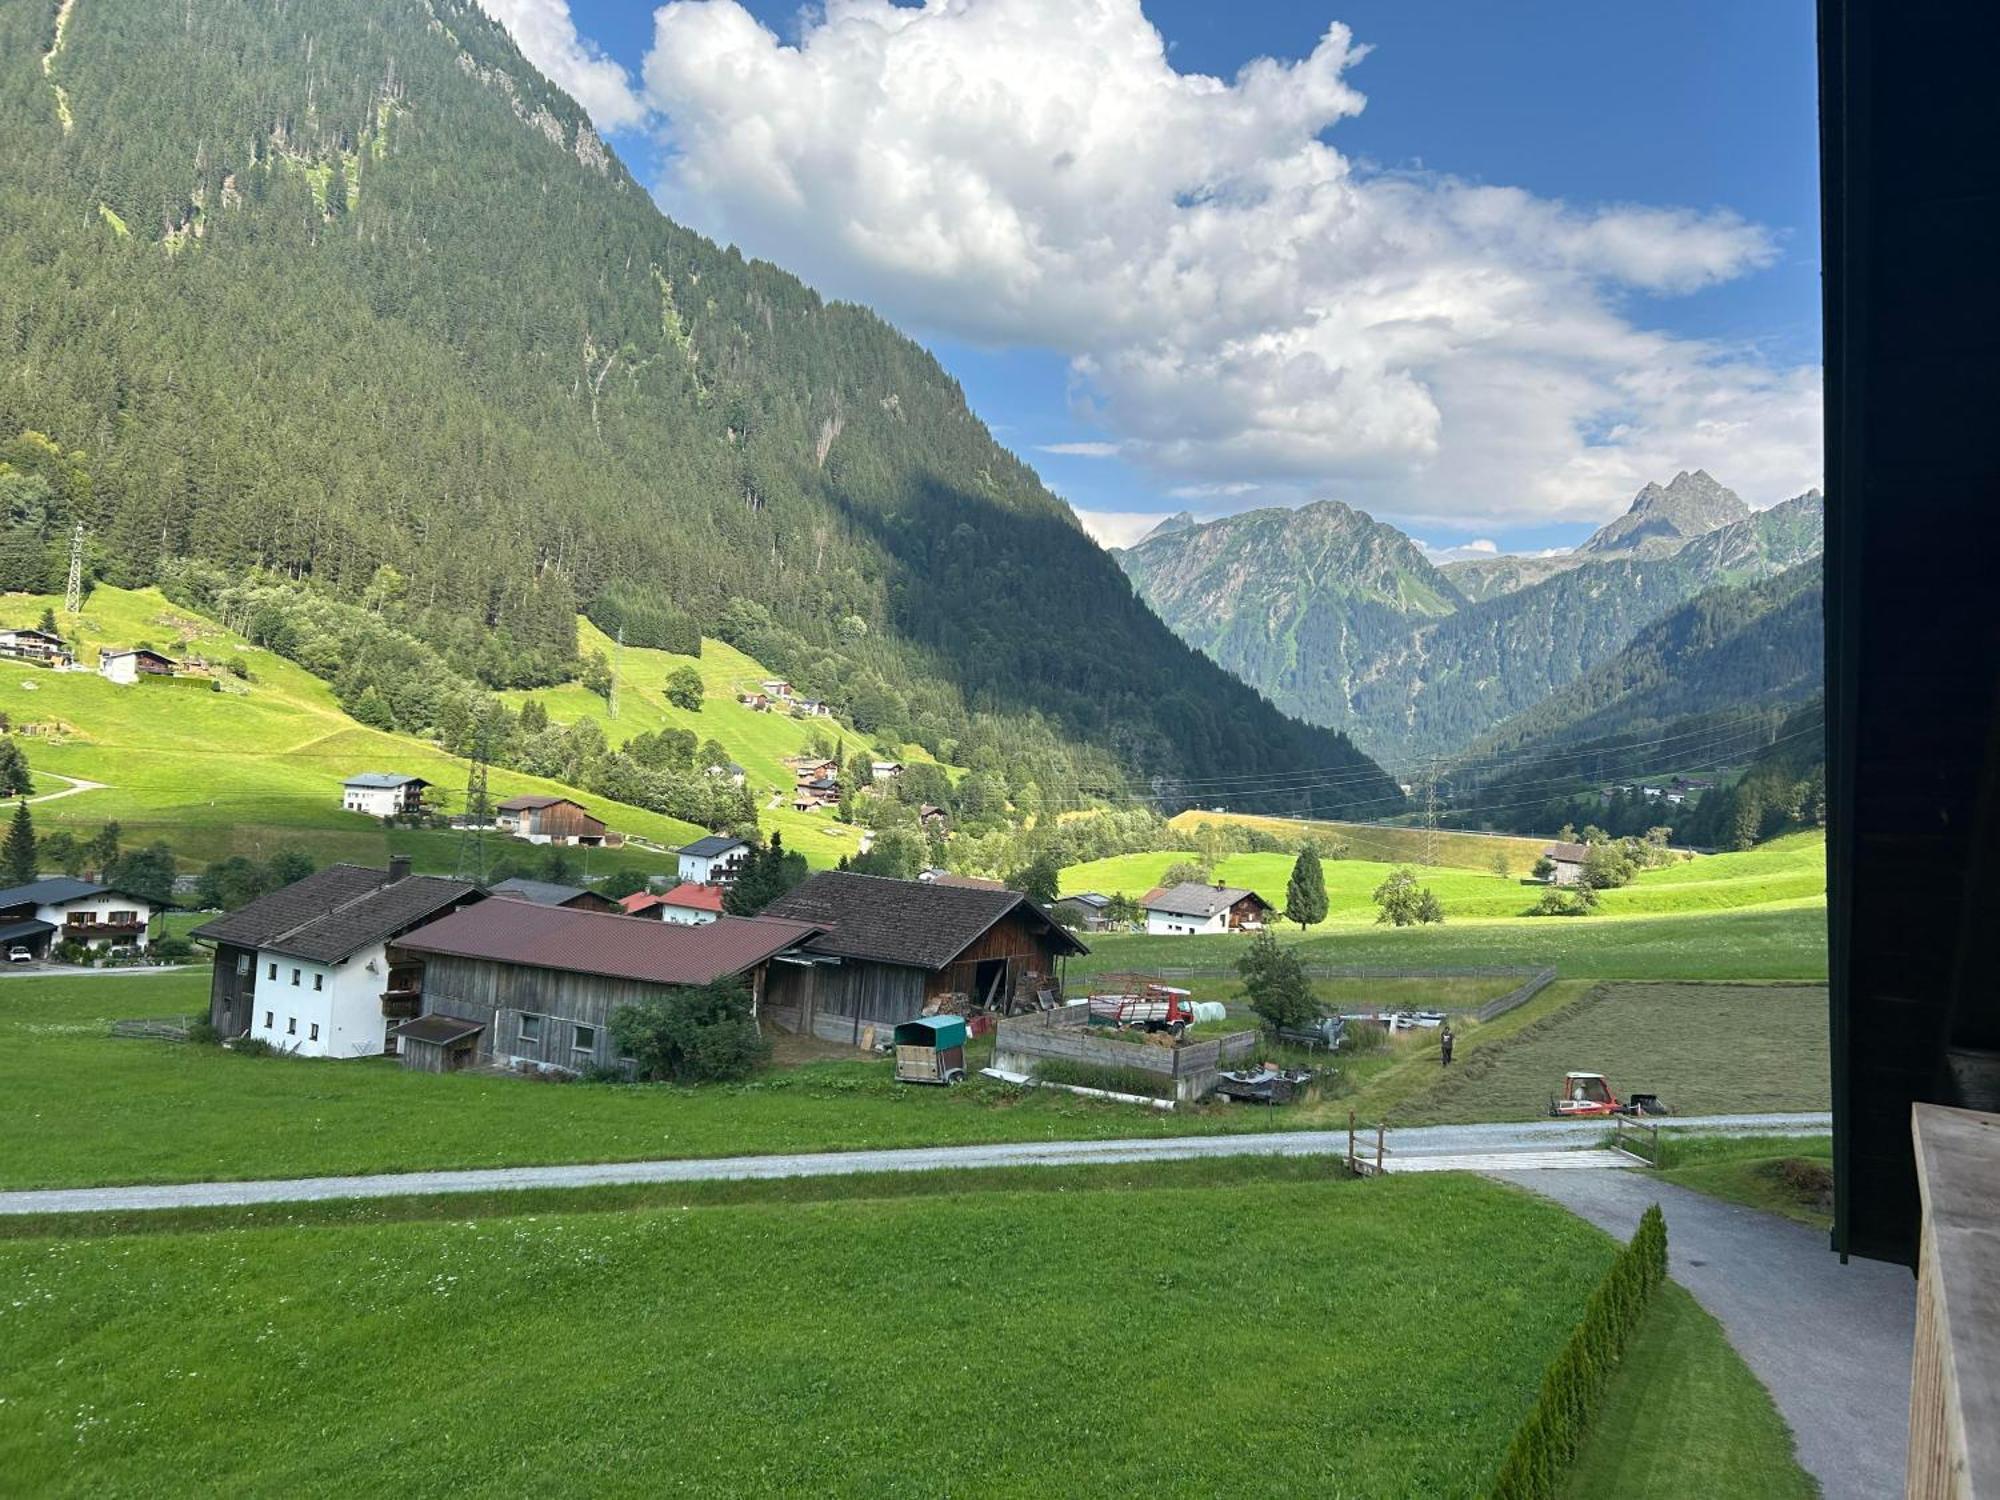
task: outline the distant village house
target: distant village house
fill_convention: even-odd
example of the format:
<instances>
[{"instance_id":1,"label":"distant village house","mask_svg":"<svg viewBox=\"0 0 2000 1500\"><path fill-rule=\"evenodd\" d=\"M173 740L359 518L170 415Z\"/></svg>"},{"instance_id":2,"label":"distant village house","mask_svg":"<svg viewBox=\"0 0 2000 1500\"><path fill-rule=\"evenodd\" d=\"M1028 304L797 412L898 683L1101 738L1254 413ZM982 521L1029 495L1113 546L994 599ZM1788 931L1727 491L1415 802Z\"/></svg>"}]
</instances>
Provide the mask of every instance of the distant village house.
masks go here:
<instances>
[{"instance_id":1,"label":"distant village house","mask_svg":"<svg viewBox=\"0 0 2000 1500\"><path fill-rule=\"evenodd\" d=\"M678 850L678 876L683 883L704 884L725 884L731 880L749 855L750 847L744 839L723 835L709 835Z\"/></svg>"},{"instance_id":2,"label":"distant village house","mask_svg":"<svg viewBox=\"0 0 2000 1500\"><path fill-rule=\"evenodd\" d=\"M590 889L566 884L517 877L499 881L488 888L489 894L496 897L580 910L615 913L621 910L619 903Z\"/></svg>"},{"instance_id":3,"label":"distant village house","mask_svg":"<svg viewBox=\"0 0 2000 1500\"><path fill-rule=\"evenodd\" d=\"M46 958L56 944L65 942L97 947L129 945L142 952L146 947L154 904L145 898L68 876L55 876L0 891L0 956L19 946L36 959Z\"/></svg>"},{"instance_id":4,"label":"distant village house","mask_svg":"<svg viewBox=\"0 0 2000 1500\"><path fill-rule=\"evenodd\" d=\"M419 812L422 807L422 794L431 784L423 778L395 773L366 772L350 777L342 783L342 806L344 810L376 817L390 817Z\"/></svg>"},{"instance_id":5,"label":"distant village house","mask_svg":"<svg viewBox=\"0 0 2000 1500\"><path fill-rule=\"evenodd\" d=\"M1550 884L1561 886L1574 886L1582 881L1590 846L1576 842L1556 842L1546 846L1542 857L1550 863L1552 869L1548 878Z\"/></svg>"},{"instance_id":6,"label":"distant village house","mask_svg":"<svg viewBox=\"0 0 2000 1500\"><path fill-rule=\"evenodd\" d=\"M61 636L35 628L0 629L0 655L55 666L68 665L72 659L71 653Z\"/></svg>"},{"instance_id":7,"label":"distant village house","mask_svg":"<svg viewBox=\"0 0 2000 1500\"><path fill-rule=\"evenodd\" d=\"M1275 909L1255 891L1186 881L1175 886L1155 889L1141 899L1148 935L1199 935L1262 930L1276 914Z\"/></svg>"},{"instance_id":8,"label":"distant village house","mask_svg":"<svg viewBox=\"0 0 2000 1500\"><path fill-rule=\"evenodd\" d=\"M122 685L136 684L144 676L171 677L176 669L176 663L170 658L149 648L140 647L120 650L102 650L99 656L99 673L107 679Z\"/></svg>"},{"instance_id":9,"label":"distant village house","mask_svg":"<svg viewBox=\"0 0 2000 1500\"><path fill-rule=\"evenodd\" d=\"M619 904L627 914L680 925L700 925L715 920L723 914L724 889L720 886L684 881L665 893L643 892L624 898Z\"/></svg>"},{"instance_id":10,"label":"distant village house","mask_svg":"<svg viewBox=\"0 0 2000 1500\"><path fill-rule=\"evenodd\" d=\"M499 803L495 809L495 827L527 842L542 844L598 846L607 841L606 825L588 813L582 805L569 798L549 795L522 795Z\"/></svg>"}]
</instances>

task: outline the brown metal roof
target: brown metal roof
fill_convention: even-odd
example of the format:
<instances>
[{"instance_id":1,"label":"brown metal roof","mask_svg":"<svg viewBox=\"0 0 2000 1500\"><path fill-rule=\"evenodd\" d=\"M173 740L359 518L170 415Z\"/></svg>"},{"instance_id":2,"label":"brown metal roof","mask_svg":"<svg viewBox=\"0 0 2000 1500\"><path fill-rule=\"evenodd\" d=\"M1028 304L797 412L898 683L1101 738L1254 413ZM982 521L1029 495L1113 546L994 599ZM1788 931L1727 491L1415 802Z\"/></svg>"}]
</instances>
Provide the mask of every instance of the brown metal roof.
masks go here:
<instances>
[{"instance_id":1,"label":"brown metal roof","mask_svg":"<svg viewBox=\"0 0 2000 1500\"><path fill-rule=\"evenodd\" d=\"M743 918L725 916L699 926L684 926L624 915L495 900L466 908L407 935L397 945L404 950L670 985L700 985L743 972L815 935L817 924L765 917Z\"/></svg>"},{"instance_id":2,"label":"brown metal roof","mask_svg":"<svg viewBox=\"0 0 2000 1500\"><path fill-rule=\"evenodd\" d=\"M1023 907L1046 928L1052 950L1058 954L1090 951L1020 892L943 883L911 881L839 871L818 873L765 909L765 916L810 922L826 930L809 944L810 951L937 970L948 964L1003 917Z\"/></svg>"}]
</instances>

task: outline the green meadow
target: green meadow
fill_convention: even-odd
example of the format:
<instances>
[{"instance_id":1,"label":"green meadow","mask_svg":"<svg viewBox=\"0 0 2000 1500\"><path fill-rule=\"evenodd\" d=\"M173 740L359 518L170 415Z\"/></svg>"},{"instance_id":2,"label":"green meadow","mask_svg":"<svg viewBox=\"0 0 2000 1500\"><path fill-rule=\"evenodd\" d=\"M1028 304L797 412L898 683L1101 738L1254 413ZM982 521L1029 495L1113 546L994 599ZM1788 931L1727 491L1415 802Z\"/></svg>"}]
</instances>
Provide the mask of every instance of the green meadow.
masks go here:
<instances>
[{"instance_id":1,"label":"green meadow","mask_svg":"<svg viewBox=\"0 0 2000 1500\"><path fill-rule=\"evenodd\" d=\"M101 782L105 786L37 806L37 829L86 833L116 819L128 844L165 838L188 865L236 854L263 858L284 845L304 845L320 859L380 863L392 851L413 854L420 869L449 869L456 859L456 834L394 830L340 808L340 781L357 771L382 770L425 776L447 809L460 806L468 765L428 741L360 726L339 708L328 685L300 667L149 591L97 588L74 628L82 660L94 665L99 647L149 643L171 655L244 660L252 672L247 683L225 674L219 693L184 684L115 685L91 672L57 672L17 663L0 664L0 707L21 730L42 791L59 790L49 772ZM621 662L620 718L609 722L604 701L575 683L537 693L558 720L592 716L604 721L613 741L669 723L720 741L764 795L793 783L780 758L804 748L812 731L806 722L747 710L734 701L738 686L768 675L753 659L710 641L699 660L628 648ZM621 832L672 848L702 834L696 826L541 778L495 768L489 786L495 798L534 791L576 796ZM816 864L829 864L856 846L856 832L824 815L801 816L785 808L759 815ZM700 714L666 706L661 691L669 666L694 660L711 691ZM0 625L31 625L54 599L19 594L0 597ZM592 852L591 869L661 868L662 856L637 850ZM585 650L609 645L582 621Z\"/></svg>"},{"instance_id":2,"label":"green meadow","mask_svg":"<svg viewBox=\"0 0 2000 1500\"><path fill-rule=\"evenodd\" d=\"M1238 1494L1479 1496L1612 1252L1608 1238L1555 1206L1472 1178L1289 1181L1053 1193L985 1190L971 1173L959 1193L394 1223L12 1240L0 1247L0 1467L22 1493L468 1493Z\"/></svg>"}]
</instances>

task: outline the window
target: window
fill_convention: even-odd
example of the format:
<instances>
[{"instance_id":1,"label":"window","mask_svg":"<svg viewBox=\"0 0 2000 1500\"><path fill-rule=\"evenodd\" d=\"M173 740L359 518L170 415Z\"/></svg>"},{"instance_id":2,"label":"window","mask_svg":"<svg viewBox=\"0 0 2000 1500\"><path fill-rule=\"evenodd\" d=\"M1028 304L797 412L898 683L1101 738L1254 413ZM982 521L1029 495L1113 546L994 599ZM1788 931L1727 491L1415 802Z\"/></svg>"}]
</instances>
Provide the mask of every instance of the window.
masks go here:
<instances>
[{"instance_id":1,"label":"window","mask_svg":"<svg viewBox=\"0 0 2000 1500\"><path fill-rule=\"evenodd\" d=\"M138 913L134 910L114 910L109 913L109 920L114 925L138 925Z\"/></svg>"},{"instance_id":2,"label":"window","mask_svg":"<svg viewBox=\"0 0 2000 1500\"><path fill-rule=\"evenodd\" d=\"M573 1051L580 1053L588 1053L594 1055L596 1048L595 1029L588 1026L578 1025L573 1028Z\"/></svg>"},{"instance_id":3,"label":"window","mask_svg":"<svg viewBox=\"0 0 2000 1500\"><path fill-rule=\"evenodd\" d=\"M299 968L295 967L290 970L290 983L292 987L298 987L300 983L301 972Z\"/></svg>"},{"instance_id":4,"label":"window","mask_svg":"<svg viewBox=\"0 0 2000 1500\"><path fill-rule=\"evenodd\" d=\"M268 965L267 979L274 981L278 978L278 966L273 962Z\"/></svg>"},{"instance_id":5,"label":"window","mask_svg":"<svg viewBox=\"0 0 2000 1500\"><path fill-rule=\"evenodd\" d=\"M296 1017L288 1017L287 1034L295 1036L297 1033L297 1024Z\"/></svg>"},{"instance_id":6,"label":"window","mask_svg":"<svg viewBox=\"0 0 2000 1500\"><path fill-rule=\"evenodd\" d=\"M323 990L323 983L324 975L316 972L313 977L313 989L317 992Z\"/></svg>"},{"instance_id":7,"label":"window","mask_svg":"<svg viewBox=\"0 0 2000 1500\"><path fill-rule=\"evenodd\" d=\"M274 1012L267 1010L264 1022L264 1029L269 1030L274 1029Z\"/></svg>"},{"instance_id":8,"label":"window","mask_svg":"<svg viewBox=\"0 0 2000 1500\"><path fill-rule=\"evenodd\" d=\"M236 964L236 974L240 977L248 975L251 968L251 956L245 953L237 955Z\"/></svg>"},{"instance_id":9,"label":"window","mask_svg":"<svg viewBox=\"0 0 2000 1500\"><path fill-rule=\"evenodd\" d=\"M520 1041L525 1044L540 1044L543 1038L543 1017L534 1014L522 1013L519 1020L519 1031Z\"/></svg>"},{"instance_id":10,"label":"window","mask_svg":"<svg viewBox=\"0 0 2000 1500\"><path fill-rule=\"evenodd\" d=\"M317 1023L312 1023L309 1028L309 1040L316 1042L319 1038L320 1030L320 1025Z\"/></svg>"}]
</instances>

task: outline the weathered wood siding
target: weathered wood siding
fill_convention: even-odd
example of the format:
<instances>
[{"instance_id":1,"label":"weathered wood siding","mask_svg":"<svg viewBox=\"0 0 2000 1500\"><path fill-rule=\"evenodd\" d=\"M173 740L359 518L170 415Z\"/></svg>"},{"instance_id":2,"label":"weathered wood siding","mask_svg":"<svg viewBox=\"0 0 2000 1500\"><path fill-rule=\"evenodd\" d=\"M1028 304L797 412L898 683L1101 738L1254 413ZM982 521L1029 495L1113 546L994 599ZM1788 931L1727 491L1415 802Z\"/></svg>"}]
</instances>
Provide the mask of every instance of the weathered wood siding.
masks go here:
<instances>
[{"instance_id":1,"label":"weathered wood siding","mask_svg":"<svg viewBox=\"0 0 2000 1500\"><path fill-rule=\"evenodd\" d=\"M212 974L210 1021L223 1037L233 1037L241 1034L250 1027L254 1006L254 992L257 976L255 951L231 944L217 943ZM238 974L239 962L248 959L245 972Z\"/></svg>"},{"instance_id":2,"label":"weathered wood siding","mask_svg":"<svg viewBox=\"0 0 2000 1500\"><path fill-rule=\"evenodd\" d=\"M620 1064L608 1030L616 1009L671 992L671 986L436 954L427 960L423 980L425 1013L442 1013L483 1024L478 1050L481 1061L520 1059L575 1071ZM588 1052L575 1049L574 1029L578 1024L594 1028L595 1036ZM539 1038L523 1036L523 1014L541 1017ZM761 985L762 970L747 976L754 994Z\"/></svg>"},{"instance_id":3,"label":"weathered wood siding","mask_svg":"<svg viewBox=\"0 0 2000 1500\"><path fill-rule=\"evenodd\" d=\"M778 1010L797 1013L796 1028L825 1036L824 1018L841 1017L849 1021L847 1040L858 1040L862 1027L909 1020L922 1013L931 976L920 968L844 958L838 963L803 965L781 963L770 966L767 987L767 1003Z\"/></svg>"}]
</instances>

